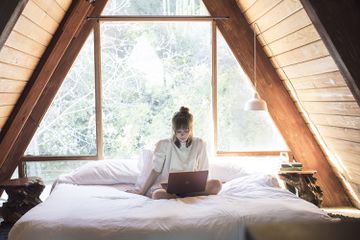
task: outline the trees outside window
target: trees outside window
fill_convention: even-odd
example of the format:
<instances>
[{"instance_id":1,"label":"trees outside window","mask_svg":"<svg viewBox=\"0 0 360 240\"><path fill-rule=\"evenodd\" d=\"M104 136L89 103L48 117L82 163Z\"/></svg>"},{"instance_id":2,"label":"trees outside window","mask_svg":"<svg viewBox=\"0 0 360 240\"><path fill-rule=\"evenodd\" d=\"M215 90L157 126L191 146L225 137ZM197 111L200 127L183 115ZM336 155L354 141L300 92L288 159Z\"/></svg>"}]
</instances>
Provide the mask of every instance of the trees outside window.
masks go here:
<instances>
[{"instance_id":1,"label":"trees outside window","mask_svg":"<svg viewBox=\"0 0 360 240\"><path fill-rule=\"evenodd\" d=\"M183 105L188 107L192 110L195 120L195 134L211 142L212 125L211 91L211 52L210 23L178 22L162 22L160 23L136 23L102 24L101 32L102 40L102 61L104 137L104 147L105 157L128 156L136 154L138 150L144 147L152 147L159 139L171 137L171 120L173 113Z\"/></svg>"},{"instance_id":2,"label":"trees outside window","mask_svg":"<svg viewBox=\"0 0 360 240\"><path fill-rule=\"evenodd\" d=\"M224 152L269 151L280 150L287 151L287 146L267 111L245 111L244 108L247 101L253 97L254 93L254 89L248 77L239 65L225 41L220 33L218 33L217 42L218 50L217 54L218 64L218 74L217 78L218 94L218 100L217 104L218 108L218 150Z\"/></svg>"},{"instance_id":3,"label":"trees outside window","mask_svg":"<svg viewBox=\"0 0 360 240\"><path fill-rule=\"evenodd\" d=\"M214 142L218 142L214 150L225 152L258 151L286 151L287 147L267 112L243 112L244 103L253 95L253 89L248 78L236 61L221 34L217 33L217 51L212 53L212 22L183 22L177 21L169 22L134 22L102 22L100 28L101 45L102 111L95 113L94 34L91 33L39 127L24 155L43 156L73 156L97 156L96 141L96 114L103 114L103 124L104 158L133 157L141 148L152 148L158 139L171 137L171 115L182 106L188 106L194 115L195 121L195 135L206 140L210 149ZM201 0L110 0L102 15L208 15ZM78 166L74 161L56 165L49 163L44 164L34 163L28 166L28 175L40 175L37 169L43 169L44 174L51 168L59 168L70 169ZM217 55L217 90L216 97L212 95L212 54ZM217 118L213 120L213 109L217 110ZM213 123L217 125L218 132L214 133Z\"/></svg>"},{"instance_id":4,"label":"trees outside window","mask_svg":"<svg viewBox=\"0 0 360 240\"><path fill-rule=\"evenodd\" d=\"M46 114L42 121L24 155L48 156L95 155L96 151L95 109L94 52L93 34L91 33L82 48L74 63Z\"/></svg>"}]
</instances>

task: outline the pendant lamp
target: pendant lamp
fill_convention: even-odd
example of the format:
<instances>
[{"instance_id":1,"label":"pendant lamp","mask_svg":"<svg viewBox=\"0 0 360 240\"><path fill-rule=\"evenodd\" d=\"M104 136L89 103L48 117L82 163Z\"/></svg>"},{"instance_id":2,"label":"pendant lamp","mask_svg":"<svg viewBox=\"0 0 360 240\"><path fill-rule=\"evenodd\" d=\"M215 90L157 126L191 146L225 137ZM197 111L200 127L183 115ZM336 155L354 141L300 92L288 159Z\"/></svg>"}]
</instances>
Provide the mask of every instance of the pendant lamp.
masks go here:
<instances>
[{"instance_id":1,"label":"pendant lamp","mask_svg":"<svg viewBox=\"0 0 360 240\"><path fill-rule=\"evenodd\" d=\"M253 72L254 76L254 84L255 92L253 98L247 101L245 105L245 110L248 111L267 111L267 106L266 102L262 99L260 97L257 92L256 85L256 35L255 30L253 30L254 42L254 68ZM256 26L256 25L257 24L253 25Z\"/></svg>"}]
</instances>

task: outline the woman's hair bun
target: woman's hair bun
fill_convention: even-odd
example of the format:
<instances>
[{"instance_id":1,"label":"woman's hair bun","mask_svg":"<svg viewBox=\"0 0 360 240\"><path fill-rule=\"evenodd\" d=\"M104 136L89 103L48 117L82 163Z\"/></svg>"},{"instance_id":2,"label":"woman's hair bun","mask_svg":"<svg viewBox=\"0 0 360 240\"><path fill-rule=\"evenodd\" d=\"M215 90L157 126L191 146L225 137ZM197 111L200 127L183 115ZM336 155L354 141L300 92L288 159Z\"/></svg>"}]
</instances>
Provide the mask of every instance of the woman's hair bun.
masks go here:
<instances>
[{"instance_id":1,"label":"woman's hair bun","mask_svg":"<svg viewBox=\"0 0 360 240\"><path fill-rule=\"evenodd\" d=\"M183 113L189 113L189 108L183 106L180 108L180 112Z\"/></svg>"}]
</instances>

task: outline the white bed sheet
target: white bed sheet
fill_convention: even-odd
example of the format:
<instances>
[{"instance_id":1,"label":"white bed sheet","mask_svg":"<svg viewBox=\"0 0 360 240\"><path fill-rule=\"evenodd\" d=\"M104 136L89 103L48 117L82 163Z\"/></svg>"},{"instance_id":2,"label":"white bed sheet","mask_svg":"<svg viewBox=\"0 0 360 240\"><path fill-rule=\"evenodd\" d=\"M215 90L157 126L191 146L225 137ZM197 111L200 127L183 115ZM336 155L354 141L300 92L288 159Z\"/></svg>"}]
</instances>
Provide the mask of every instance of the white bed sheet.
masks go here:
<instances>
[{"instance_id":1,"label":"white bed sheet","mask_svg":"<svg viewBox=\"0 0 360 240\"><path fill-rule=\"evenodd\" d=\"M123 185L78 185L63 183L57 185L47 200L29 211L14 225L9 235L9 240L40 239L58 240L77 239L190 239L244 239L244 227L248 224L305 221L331 221L326 213L314 205L299 198L286 190L269 186L265 178L253 175L249 175L231 181L224 184L223 189L219 195L213 196L192 197L167 200L153 200L146 197L123 192Z\"/></svg>"}]
</instances>

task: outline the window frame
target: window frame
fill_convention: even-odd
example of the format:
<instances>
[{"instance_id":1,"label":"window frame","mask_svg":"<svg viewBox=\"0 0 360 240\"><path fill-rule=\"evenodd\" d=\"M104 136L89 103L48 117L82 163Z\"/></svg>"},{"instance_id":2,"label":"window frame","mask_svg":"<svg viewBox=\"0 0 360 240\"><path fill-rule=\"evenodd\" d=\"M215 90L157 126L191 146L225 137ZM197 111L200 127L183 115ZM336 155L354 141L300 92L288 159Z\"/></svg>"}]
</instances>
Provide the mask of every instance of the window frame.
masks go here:
<instances>
[{"instance_id":1,"label":"window frame","mask_svg":"<svg viewBox=\"0 0 360 240\"><path fill-rule=\"evenodd\" d=\"M187 21L185 22L207 21L211 22L211 93L213 124L213 138L214 152L215 156L271 156L278 155L282 152L288 152L289 156L291 154L291 150L258 151L241 151L237 152L219 151L218 148L218 123L217 80L217 30L218 30L216 22L218 20L226 20L229 18L227 17L195 16L114 16L101 16L88 18L89 21L94 21L93 31L94 43L95 94L96 133L96 155L68 156L48 156L44 155L38 156L33 156L23 155L23 156L19 165L19 176L25 176L25 165L27 161L46 161L75 160L95 160L104 159L103 123L102 116L102 83L101 60L101 39L100 24L103 22L115 22L113 21L132 22L145 21L158 22L163 21L172 22Z\"/></svg>"}]
</instances>

